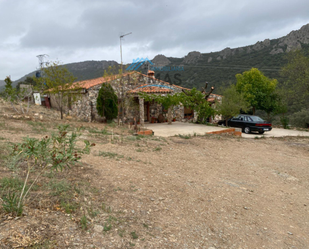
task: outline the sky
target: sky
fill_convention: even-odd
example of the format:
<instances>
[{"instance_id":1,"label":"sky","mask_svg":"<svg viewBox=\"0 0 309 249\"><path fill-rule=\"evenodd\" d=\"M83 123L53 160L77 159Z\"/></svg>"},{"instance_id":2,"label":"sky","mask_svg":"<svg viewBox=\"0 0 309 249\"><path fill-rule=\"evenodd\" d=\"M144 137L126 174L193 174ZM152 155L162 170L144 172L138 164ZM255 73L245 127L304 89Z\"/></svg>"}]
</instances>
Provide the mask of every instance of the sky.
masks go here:
<instances>
[{"instance_id":1,"label":"sky","mask_svg":"<svg viewBox=\"0 0 309 249\"><path fill-rule=\"evenodd\" d=\"M158 54L163 54L168 57L183 57L192 51L199 51L205 53L220 51L227 47L233 48L251 45L266 39L275 39L286 35L293 30L297 30L309 22L309 0L284 1L280 0L190 0L157 0L153 1L143 0L115 0L111 1L99 0L0 0L0 81L10 75L12 80L16 80L40 67L37 55L46 54L45 61L58 61L63 64L91 60L113 60L120 63L120 36L132 32L122 39L123 63L130 63L135 59L140 57L151 59Z\"/></svg>"}]
</instances>

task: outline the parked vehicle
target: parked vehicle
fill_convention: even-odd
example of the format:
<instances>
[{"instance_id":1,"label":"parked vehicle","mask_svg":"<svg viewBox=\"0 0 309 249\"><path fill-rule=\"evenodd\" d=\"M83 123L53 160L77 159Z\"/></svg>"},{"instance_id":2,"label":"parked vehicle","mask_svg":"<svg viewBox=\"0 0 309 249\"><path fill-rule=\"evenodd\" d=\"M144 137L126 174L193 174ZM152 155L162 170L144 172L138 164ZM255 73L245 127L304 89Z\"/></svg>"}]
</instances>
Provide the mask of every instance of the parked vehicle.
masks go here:
<instances>
[{"instance_id":1,"label":"parked vehicle","mask_svg":"<svg viewBox=\"0 0 309 249\"><path fill-rule=\"evenodd\" d=\"M228 120L227 125L231 127L235 127L243 129L242 130L243 133L244 131L247 135L248 134L254 131L260 133L258 134L262 134L266 131L271 131L272 127L271 123L268 123L259 117L258 116L239 114L241 115L239 115ZM220 120L217 125L226 125L226 120Z\"/></svg>"}]
</instances>

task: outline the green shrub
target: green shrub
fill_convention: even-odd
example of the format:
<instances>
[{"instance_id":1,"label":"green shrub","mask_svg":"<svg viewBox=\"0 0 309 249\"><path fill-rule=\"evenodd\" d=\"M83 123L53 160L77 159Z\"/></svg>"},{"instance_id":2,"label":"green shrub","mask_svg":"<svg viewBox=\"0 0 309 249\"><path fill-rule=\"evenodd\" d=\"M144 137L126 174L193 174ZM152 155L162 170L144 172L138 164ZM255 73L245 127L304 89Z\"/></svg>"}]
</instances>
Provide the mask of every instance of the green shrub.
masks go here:
<instances>
[{"instance_id":1,"label":"green shrub","mask_svg":"<svg viewBox=\"0 0 309 249\"><path fill-rule=\"evenodd\" d=\"M15 193L8 193L8 195L3 196L3 203L2 205L5 211L5 212L9 213L13 216L19 216L22 214L23 210L23 204L18 205L19 199L17 194Z\"/></svg>"},{"instance_id":2,"label":"green shrub","mask_svg":"<svg viewBox=\"0 0 309 249\"><path fill-rule=\"evenodd\" d=\"M99 115L106 118L107 121L111 120L117 117L118 115L118 98L110 84L102 84L102 86L99 91L97 99L97 103L96 107Z\"/></svg>"},{"instance_id":3,"label":"green shrub","mask_svg":"<svg viewBox=\"0 0 309 249\"><path fill-rule=\"evenodd\" d=\"M16 210L21 210L26 200L27 195L42 174L52 171L62 171L69 168L81 159L81 155L90 152L90 147L95 145L94 144L90 145L89 141L84 140L85 146L84 148L78 148L76 145L79 134L73 132L69 136L67 131L68 125L58 126L58 133L54 134L50 137L46 136L40 140L35 138L24 138L23 142L17 144L13 144L12 153L12 157L16 159L18 163L26 163L27 167L26 174L21 190L14 191L14 195L8 196L4 201L3 206L16 205ZM67 186L61 183L61 188L59 185L55 190L55 192L64 192ZM29 187L28 188L29 176L33 174L37 174ZM14 212L18 215L22 214L19 212ZM18 198L15 196L20 191Z\"/></svg>"},{"instance_id":4,"label":"green shrub","mask_svg":"<svg viewBox=\"0 0 309 249\"><path fill-rule=\"evenodd\" d=\"M285 116L281 116L283 117L280 117L280 122L284 129L288 129L289 127L288 128L289 122L289 118Z\"/></svg>"},{"instance_id":5,"label":"green shrub","mask_svg":"<svg viewBox=\"0 0 309 249\"><path fill-rule=\"evenodd\" d=\"M306 109L302 109L302 110L291 115L290 118L291 124L296 127L304 128L308 128L309 124L309 110Z\"/></svg>"}]
</instances>

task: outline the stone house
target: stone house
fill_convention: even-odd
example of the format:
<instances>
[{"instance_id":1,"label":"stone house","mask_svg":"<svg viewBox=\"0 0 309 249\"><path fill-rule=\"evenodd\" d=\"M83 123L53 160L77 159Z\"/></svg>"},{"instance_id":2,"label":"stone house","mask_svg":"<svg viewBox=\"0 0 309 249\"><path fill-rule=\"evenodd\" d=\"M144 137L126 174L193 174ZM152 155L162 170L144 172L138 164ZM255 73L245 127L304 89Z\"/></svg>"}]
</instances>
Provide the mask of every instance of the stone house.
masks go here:
<instances>
[{"instance_id":1,"label":"stone house","mask_svg":"<svg viewBox=\"0 0 309 249\"><path fill-rule=\"evenodd\" d=\"M75 82L79 89L79 98L74 102L67 100L68 104L65 112L82 120L90 122L94 120L101 121L104 119L98 115L96 108L96 101L102 84L110 83L118 97L119 103L122 99L124 102L124 123L133 123L134 117L142 125L146 122L152 122L160 117L166 117L167 110L164 110L161 104L156 103L153 101L148 102L139 96L140 91L141 92L152 94L158 94L162 95L171 94L182 92L183 89L190 90L155 78L153 71L148 71L148 76L139 72L134 71L120 75L116 75L108 77L102 77L94 79ZM194 114L193 114L192 110L185 108L181 105L174 107L172 111L173 119L178 121L182 121L186 118L192 118ZM51 105L56 108L56 104L51 96ZM214 95L210 97L213 101L217 97ZM118 113L122 113L121 105Z\"/></svg>"}]
</instances>

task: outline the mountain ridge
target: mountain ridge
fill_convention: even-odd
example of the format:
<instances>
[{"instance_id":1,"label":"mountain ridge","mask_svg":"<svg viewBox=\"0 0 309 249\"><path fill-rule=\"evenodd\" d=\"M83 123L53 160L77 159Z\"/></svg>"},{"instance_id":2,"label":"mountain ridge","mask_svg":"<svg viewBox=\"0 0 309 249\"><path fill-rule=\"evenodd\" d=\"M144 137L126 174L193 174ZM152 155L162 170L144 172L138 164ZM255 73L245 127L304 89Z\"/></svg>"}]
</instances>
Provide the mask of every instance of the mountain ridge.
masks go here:
<instances>
[{"instance_id":1,"label":"mountain ridge","mask_svg":"<svg viewBox=\"0 0 309 249\"><path fill-rule=\"evenodd\" d=\"M151 60L155 67L182 67L185 69L181 72L175 71L156 71L156 77L169 82L175 84L190 88L204 86L206 80L218 89L228 82L235 82L235 75L253 67L257 68L270 78L277 78L279 81L284 80L280 74L280 70L287 62L286 54L291 51L302 50L309 55L309 23L303 26L298 30L294 30L285 36L275 39L266 39L259 41L252 45L234 48L226 48L220 51L207 53L202 53L198 51L192 51L182 58L170 57L160 54L157 55ZM120 66L116 61L87 61L65 64L69 71L79 80L83 80L101 77L108 66ZM28 76L34 75L35 71L26 75L12 84L15 85L19 82L24 80ZM149 67L142 67L139 71L146 73Z\"/></svg>"}]
</instances>

